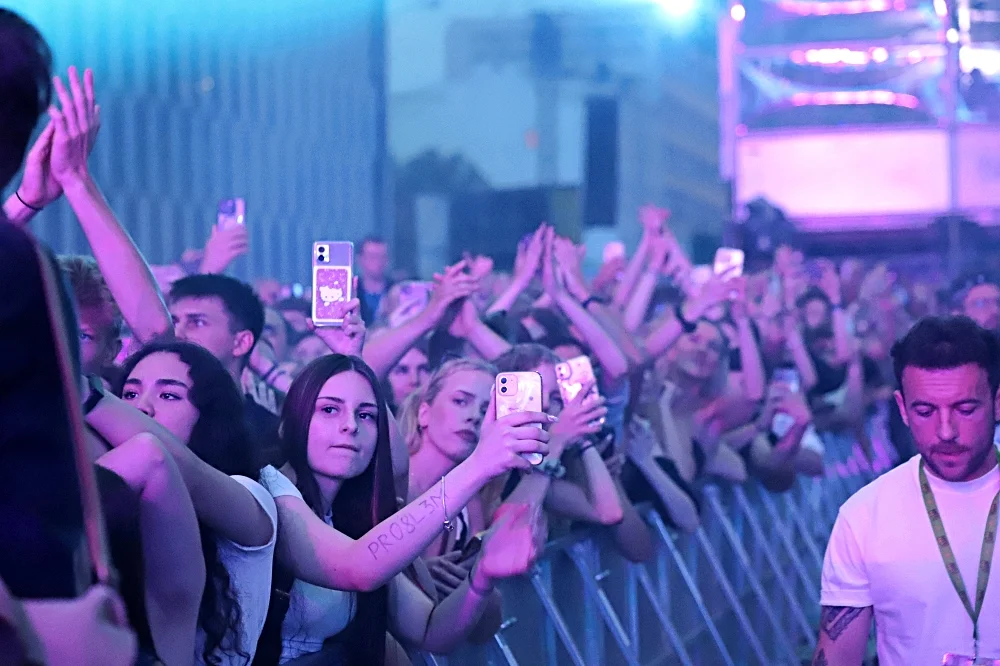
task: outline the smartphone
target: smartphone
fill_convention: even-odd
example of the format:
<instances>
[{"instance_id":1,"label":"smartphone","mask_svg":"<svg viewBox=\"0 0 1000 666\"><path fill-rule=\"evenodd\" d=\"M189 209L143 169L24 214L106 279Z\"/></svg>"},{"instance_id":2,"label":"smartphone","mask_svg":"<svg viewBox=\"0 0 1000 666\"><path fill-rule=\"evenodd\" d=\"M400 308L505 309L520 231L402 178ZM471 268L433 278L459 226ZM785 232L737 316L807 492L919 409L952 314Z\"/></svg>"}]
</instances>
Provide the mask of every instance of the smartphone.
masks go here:
<instances>
[{"instance_id":1,"label":"smartphone","mask_svg":"<svg viewBox=\"0 0 1000 666\"><path fill-rule=\"evenodd\" d=\"M793 368L776 368L772 377L774 382L783 384L787 386L790 392L795 393L799 393L800 389L800 377L798 371ZM778 437L784 437L794 425L795 421L793 417L788 414L782 412L778 412L773 416L771 427L772 432Z\"/></svg>"},{"instance_id":2,"label":"smartphone","mask_svg":"<svg viewBox=\"0 0 1000 666\"><path fill-rule=\"evenodd\" d=\"M312 275L313 279L312 292L312 321L317 327L342 326L343 320L333 309L335 304L352 300L353 272L353 244L349 242L314 242L312 253Z\"/></svg>"},{"instance_id":3,"label":"smartphone","mask_svg":"<svg viewBox=\"0 0 1000 666\"><path fill-rule=\"evenodd\" d=\"M774 370L773 377L774 382L785 384L792 393L798 393L801 387L799 374L796 368L778 368Z\"/></svg>"},{"instance_id":4,"label":"smartphone","mask_svg":"<svg viewBox=\"0 0 1000 666\"><path fill-rule=\"evenodd\" d=\"M482 547L482 535L477 534L468 541L462 549L459 561L462 562L466 561L478 555Z\"/></svg>"},{"instance_id":5,"label":"smartphone","mask_svg":"<svg viewBox=\"0 0 1000 666\"><path fill-rule=\"evenodd\" d=\"M744 253L741 249L722 247L717 250L714 261L713 271L715 275L728 275L727 279L736 278L742 276L743 272L745 257Z\"/></svg>"},{"instance_id":6,"label":"smartphone","mask_svg":"<svg viewBox=\"0 0 1000 666\"><path fill-rule=\"evenodd\" d=\"M242 198L232 198L219 201L218 210L217 223L219 227L224 228L245 224L245 200Z\"/></svg>"},{"instance_id":7,"label":"smartphone","mask_svg":"<svg viewBox=\"0 0 1000 666\"><path fill-rule=\"evenodd\" d=\"M498 419L513 413L526 412L543 412L542 405L542 393L541 378L539 374L534 372L511 372L499 374L496 379L496 415ZM525 459L533 465L537 465L542 462L543 456L537 453L525 454Z\"/></svg>"},{"instance_id":8,"label":"smartphone","mask_svg":"<svg viewBox=\"0 0 1000 666\"><path fill-rule=\"evenodd\" d=\"M564 403L568 403L577 397L579 393L588 382L593 386L588 396L596 399L600 397L596 382L595 374L590 359L586 356L580 356L556 365L556 377ZM606 419L602 418L598 423L603 425Z\"/></svg>"},{"instance_id":9,"label":"smartphone","mask_svg":"<svg viewBox=\"0 0 1000 666\"><path fill-rule=\"evenodd\" d=\"M431 283L419 281L407 281L399 285L398 299L396 308L389 316L389 323L391 327L396 327L408 321L425 309L429 303L431 294Z\"/></svg>"}]
</instances>

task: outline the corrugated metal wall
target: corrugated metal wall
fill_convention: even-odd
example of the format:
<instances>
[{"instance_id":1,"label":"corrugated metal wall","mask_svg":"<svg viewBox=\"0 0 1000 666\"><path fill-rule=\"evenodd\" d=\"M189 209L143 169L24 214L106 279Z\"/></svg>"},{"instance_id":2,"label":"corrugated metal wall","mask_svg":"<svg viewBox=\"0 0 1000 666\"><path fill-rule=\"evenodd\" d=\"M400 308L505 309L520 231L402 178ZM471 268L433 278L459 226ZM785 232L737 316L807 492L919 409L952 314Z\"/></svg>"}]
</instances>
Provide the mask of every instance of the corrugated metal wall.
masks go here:
<instances>
[{"instance_id":1,"label":"corrugated metal wall","mask_svg":"<svg viewBox=\"0 0 1000 666\"><path fill-rule=\"evenodd\" d=\"M388 230L384 138L384 60L382 0L298 0L293 3L273 3L260 0L168 0L154 4L129 0L15 0L4 3L36 24L51 45L60 71L70 64L94 68L104 124L91 166L109 201L151 263L174 261L186 247L202 247L213 223L218 199L233 196L246 197L253 250L235 269L240 276L276 276L287 280L307 278L311 241L322 239L357 240L370 231ZM60 252L90 252L69 208L62 202L35 220L33 230Z\"/></svg>"}]
</instances>

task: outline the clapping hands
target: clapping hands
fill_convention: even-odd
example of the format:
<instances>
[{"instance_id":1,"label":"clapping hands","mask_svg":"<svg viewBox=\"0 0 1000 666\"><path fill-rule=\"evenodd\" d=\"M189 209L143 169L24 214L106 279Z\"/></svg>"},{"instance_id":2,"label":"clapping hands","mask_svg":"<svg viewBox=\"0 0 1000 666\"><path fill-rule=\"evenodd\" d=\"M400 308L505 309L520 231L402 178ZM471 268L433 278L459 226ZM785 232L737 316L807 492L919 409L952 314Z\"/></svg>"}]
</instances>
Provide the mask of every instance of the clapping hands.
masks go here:
<instances>
[{"instance_id":1,"label":"clapping hands","mask_svg":"<svg viewBox=\"0 0 1000 666\"><path fill-rule=\"evenodd\" d=\"M100 125L100 107L95 102L93 72L89 69L85 70L82 85L76 67L70 67L68 71L69 90L58 76L54 78L53 83L61 108L53 105L48 108L49 121L27 155L21 183L17 191L18 197L31 208L39 210L55 201L72 179L88 176L87 159L95 144Z\"/></svg>"}]
</instances>

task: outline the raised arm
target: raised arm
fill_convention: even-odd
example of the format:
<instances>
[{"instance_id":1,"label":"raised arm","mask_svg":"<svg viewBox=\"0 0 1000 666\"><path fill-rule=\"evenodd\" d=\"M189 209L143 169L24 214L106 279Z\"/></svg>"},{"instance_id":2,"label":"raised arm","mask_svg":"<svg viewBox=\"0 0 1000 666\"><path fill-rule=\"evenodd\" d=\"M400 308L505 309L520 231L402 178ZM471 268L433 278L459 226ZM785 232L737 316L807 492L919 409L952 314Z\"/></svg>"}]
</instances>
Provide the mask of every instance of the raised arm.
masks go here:
<instances>
[{"instance_id":1,"label":"raised arm","mask_svg":"<svg viewBox=\"0 0 1000 666\"><path fill-rule=\"evenodd\" d=\"M474 304L470 298L466 298L449 332L454 336L466 340L484 359L491 361L506 353L511 347L510 343L495 332L481 320Z\"/></svg>"},{"instance_id":2,"label":"raised arm","mask_svg":"<svg viewBox=\"0 0 1000 666\"><path fill-rule=\"evenodd\" d=\"M351 591L371 591L387 583L422 553L432 541L440 536L446 520L451 521L489 480L512 468L527 469L531 465L520 455L531 452L547 453L549 435L537 426L552 421L547 415L535 413L512 414L498 421L494 418L495 405L491 404L483 424L482 437L473 454L418 498L355 541L320 520L299 496L289 495L277 497L279 524L278 554L297 578L318 586Z\"/></svg>"},{"instance_id":3,"label":"raised arm","mask_svg":"<svg viewBox=\"0 0 1000 666\"><path fill-rule=\"evenodd\" d=\"M470 296L476 289L476 282L464 272L465 261L445 269L444 274L437 279L429 304L420 314L398 327L385 329L369 337L364 347L363 358L379 378L384 378L396 364L419 339L437 327L452 304L461 299Z\"/></svg>"},{"instance_id":4,"label":"raised arm","mask_svg":"<svg viewBox=\"0 0 1000 666\"><path fill-rule=\"evenodd\" d=\"M200 520L221 536L245 547L259 547L267 544L273 535L271 519L246 487L203 461L160 424L136 408L111 395L105 395L86 416L86 422L115 448L139 434L150 433L158 439L176 462Z\"/></svg>"},{"instance_id":5,"label":"raised arm","mask_svg":"<svg viewBox=\"0 0 1000 666\"><path fill-rule=\"evenodd\" d=\"M753 330L747 309L746 296L746 281L744 277L732 281L736 295L732 300L730 309L732 317L736 324L739 348L742 365L743 387L745 397L748 401L757 402L764 400L767 384L764 367L756 337Z\"/></svg>"},{"instance_id":6,"label":"raised arm","mask_svg":"<svg viewBox=\"0 0 1000 666\"><path fill-rule=\"evenodd\" d=\"M590 299L590 294L579 270L579 259L574 245L567 240L556 238L551 230L546 241L546 249L542 264L542 277L545 288L552 298L554 303L563 313L577 330L604 370L606 383L614 384L625 377L629 370L628 360L614 339L603 327L582 305Z\"/></svg>"},{"instance_id":7,"label":"raised arm","mask_svg":"<svg viewBox=\"0 0 1000 666\"><path fill-rule=\"evenodd\" d=\"M628 297L624 312L624 327L631 332L636 331L643 323L657 285L660 279L666 261L670 246L668 240L662 236L658 236L649 241L649 250L647 254L649 260Z\"/></svg>"},{"instance_id":8,"label":"raised arm","mask_svg":"<svg viewBox=\"0 0 1000 666\"><path fill-rule=\"evenodd\" d=\"M538 271L544 247L544 238L547 228L543 223L527 241L523 241L518 247L513 273L510 282L502 293L489 307L486 312L487 315L510 311L521 294L528 288Z\"/></svg>"},{"instance_id":9,"label":"raised arm","mask_svg":"<svg viewBox=\"0 0 1000 666\"><path fill-rule=\"evenodd\" d=\"M613 305L620 310L624 310L641 275L651 249L653 238L661 234L665 223L669 216L669 211L650 205L641 207L639 214L643 232L636 250L626 266L613 298Z\"/></svg>"},{"instance_id":10,"label":"raised arm","mask_svg":"<svg viewBox=\"0 0 1000 666\"><path fill-rule=\"evenodd\" d=\"M69 69L70 92L57 77L54 81L61 108L51 107L49 112L53 128L50 167L53 178L62 186L68 202L76 215L110 291L137 341L147 342L172 330L171 318L150 270L131 238L116 218L90 174L87 163L92 127L98 121L97 108L94 102L93 74L87 69L82 86L75 68Z\"/></svg>"}]
</instances>

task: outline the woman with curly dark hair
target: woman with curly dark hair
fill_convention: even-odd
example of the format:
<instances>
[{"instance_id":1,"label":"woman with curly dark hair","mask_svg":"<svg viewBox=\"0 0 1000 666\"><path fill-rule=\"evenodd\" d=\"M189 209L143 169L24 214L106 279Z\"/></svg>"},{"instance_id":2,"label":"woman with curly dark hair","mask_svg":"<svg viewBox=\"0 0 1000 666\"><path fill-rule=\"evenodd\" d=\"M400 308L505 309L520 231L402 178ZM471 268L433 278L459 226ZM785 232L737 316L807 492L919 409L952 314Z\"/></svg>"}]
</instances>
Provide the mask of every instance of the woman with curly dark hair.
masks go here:
<instances>
[{"instance_id":1,"label":"woman with curly dark hair","mask_svg":"<svg viewBox=\"0 0 1000 666\"><path fill-rule=\"evenodd\" d=\"M177 463L197 513L207 576L198 616L198 634L194 663L228 666L250 664L267 613L277 522L274 500L260 484L260 457L244 419L242 400L236 386L220 362L202 348L191 343L171 341L148 345L128 359L123 369L123 384L115 390L121 401L106 396L88 416L88 423L114 445L146 430L159 438Z\"/></svg>"}]
</instances>

